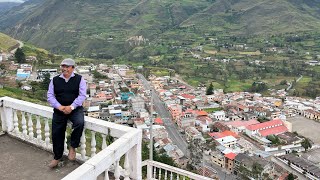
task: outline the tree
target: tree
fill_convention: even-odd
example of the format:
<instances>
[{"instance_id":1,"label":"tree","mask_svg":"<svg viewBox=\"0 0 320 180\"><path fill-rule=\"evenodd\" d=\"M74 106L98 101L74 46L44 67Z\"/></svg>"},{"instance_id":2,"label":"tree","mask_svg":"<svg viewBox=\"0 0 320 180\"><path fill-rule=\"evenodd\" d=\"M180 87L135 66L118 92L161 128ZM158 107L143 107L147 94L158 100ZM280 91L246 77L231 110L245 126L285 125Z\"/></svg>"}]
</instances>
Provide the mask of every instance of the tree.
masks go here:
<instances>
[{"instance_id":1,"label":"tree","mask_svg":"<svg viewBox=\"0 0 320 180\"><path fill-rule=\"evenodd\" d=\"M99 80L100 79L107 79L107 76L106 76L95 70L93 71L92 72L92 73L94 77L94 78Z\"/></svg>"},{"instance_id":2,"label":"tree","mask_svg":"<svg viewBox=\"0 0 320 180\"><path fill-rule=\"evenodd\" d=\"M15 53L15 55L14 55L17 62L20 63L25 63L26 62L26 58L24 53L22 49L20 48L18 48Z\"/></svg>"},{"instance_id":3,"label":"tree","mask_svg":"<svg viewBox=\"0 0 320 180\"><path fill-rule=\"evenodd\" d=\"M50 74L49 73L45 73L44 75L43 73L43 81L41 83L41 88L44 90L48 90L48 86L49 86L51 80L50 79Z\"/></svg>"},{"instance_id":4,"label":"tree","mask_svg":"<svg viewBox=\"0 0 320 180\"><path fill-rule=\"evenodd\" d=\"M206 95L212 95L213 93L213 84L211 83L207 89L206 91Z\"/></svg>"},{"instance_id":5,"label":"tree","mask_svg":"<svg viewBox=\"0 0 320 180\"><path fill-rule=\"evenodd\" d=\"M312 145L309 139L308 138L304 138L304 139L301 144L302 146L302 148L303 146L306 152L307 150L307 149L312 147Z\"/></svg>"},{"instance_id":6,"label":"tree","mask_svg":"<svg viewBox=\"0 0 320 180\"><path fill-rule=\"evenodd\" d=\"M259 163L255 162L253 162L252 169L252 174L256 177L260 177L261 174L263 170L263 168Z\"/></svg>"},{"instance_id":7,"label":"tree","mask_svg":"<svg viewBox=\"0 0 320 180\"><path fill-rule=\"evenodd\" d=\"M291 172L286 178L286 180L294 180L295 179L293 174Z\"/></svg>"}]
</instances>

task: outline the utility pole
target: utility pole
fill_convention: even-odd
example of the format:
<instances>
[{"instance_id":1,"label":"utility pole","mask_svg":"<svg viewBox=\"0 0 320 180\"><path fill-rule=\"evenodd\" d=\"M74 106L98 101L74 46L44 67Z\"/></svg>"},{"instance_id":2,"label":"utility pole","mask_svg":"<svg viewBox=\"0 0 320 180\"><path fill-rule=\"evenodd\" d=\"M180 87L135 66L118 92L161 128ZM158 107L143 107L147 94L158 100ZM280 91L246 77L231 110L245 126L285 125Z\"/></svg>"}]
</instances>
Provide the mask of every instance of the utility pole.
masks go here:
<instances>
[{"instance_id":1,"label":"utility pole","mask_svg":"<svg viewBox=\"0 0 320 180\"><path fill-rule=\"evenodd\" d=\"M150 84L150 90L151 96L150 105L151 105L150 110L150 114L151 114L150 119L150 123L149 132L150 136L149 153L149 160L152 161L153 161L153 137L152 133L153 119L153 89L151 85L151 82ZM147 166L147 179L152 179L153 165L152 167L149 163Z\"/></svg>"},{"instance_id":2,"label":"utility pole","mask_svg":"<svg viewBox=\"0 0 320 180\"><path fill-rule=\"evenodd\" d=\"M151 160L152 162L153 158L153 136L152 132L153 124L153 90L151 86L151 82L150 85L150 89L151 87L150 91L151 95L151 100L150 105L151 103L150 112L151 116L150 117L150 125L149 129L150 139L150 145L149 160Z\"/></svg>"}]
</instances>

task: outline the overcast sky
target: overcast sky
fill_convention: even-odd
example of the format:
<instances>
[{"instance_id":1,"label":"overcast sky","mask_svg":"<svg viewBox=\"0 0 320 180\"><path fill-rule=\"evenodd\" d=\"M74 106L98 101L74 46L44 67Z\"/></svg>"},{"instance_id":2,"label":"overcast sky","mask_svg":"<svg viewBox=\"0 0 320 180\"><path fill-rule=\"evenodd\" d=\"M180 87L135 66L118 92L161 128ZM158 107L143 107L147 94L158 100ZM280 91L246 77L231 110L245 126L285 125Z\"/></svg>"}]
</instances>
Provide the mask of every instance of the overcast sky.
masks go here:
<instances>
[{"instance_id":1,"label":"overcast sky","mask_svg":"<svg viewBox=\"0 0 320 180\"><path fill-rule=\"evenodd\" d=\"M21 0L0 0L0 2L20 2L21 3L25 1Z\"/></svg>"}]
</instances>

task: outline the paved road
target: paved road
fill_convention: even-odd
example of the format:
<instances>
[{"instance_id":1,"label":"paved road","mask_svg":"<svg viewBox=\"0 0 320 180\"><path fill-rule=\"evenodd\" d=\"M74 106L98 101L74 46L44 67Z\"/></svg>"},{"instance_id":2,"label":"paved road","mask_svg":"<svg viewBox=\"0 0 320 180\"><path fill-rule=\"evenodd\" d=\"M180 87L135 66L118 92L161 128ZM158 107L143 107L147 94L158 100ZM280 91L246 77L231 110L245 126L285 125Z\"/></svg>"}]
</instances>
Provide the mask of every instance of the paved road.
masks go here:
<instances>
[{"instance_id":1,"label":"paved road","mask_svg":"<svg viewBox=\"0 0 320 180\"><path fill-rule=\"evenodd\" d=\"M175 123L173 123L172 119L170 114L163 103L155 92L155 90L153 90L153 95L152 93L154 105L155 110L161 118L163 121L168 133L170 138L173 142L173 143L177 145L180 150L184 153L186 157L189 157L189 154L188 145L185 139L181 137L181 136ZM138 74L139 79L142 80L143 85L146 90L150 90L151 88L150 84L149 83L142 74Z\"/></svg>"},{"instance_id":2,"label":"paved road","mask_svg":"<svg viewBox=\"0 0 320 180\"><path fill-rule=\"evenodd\" d=\"M300 180L307 180L307 178L301 174L285 164L286 163L281 162L281 161L274 157L272 157L271 160L272 161L280 166L289 172L299 177L297 178Z\"/></svg>"}]
</instances>

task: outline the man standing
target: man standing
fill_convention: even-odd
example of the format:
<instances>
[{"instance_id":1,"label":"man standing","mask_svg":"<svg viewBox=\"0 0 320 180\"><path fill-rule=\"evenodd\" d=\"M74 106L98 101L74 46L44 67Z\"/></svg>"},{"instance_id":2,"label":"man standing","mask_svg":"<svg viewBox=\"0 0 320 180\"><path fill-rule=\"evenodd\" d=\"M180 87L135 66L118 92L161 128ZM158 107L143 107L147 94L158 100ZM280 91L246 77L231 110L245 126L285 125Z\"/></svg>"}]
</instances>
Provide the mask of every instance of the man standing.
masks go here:
<instances>
[{"instance_id":1,"label":"man standing","mask_svg":"<svg viewBox=\"0 0 320 180\"><path fill-rule=\"evenodd\" d=\"M72 127L73 131L71 135L71 141L69 149L68 160L75 160L76 156L75 148L79 147L81 135L82 135L84 124L84 116L82 104L86 97L86 83L82 76L74 73L75 63L73 59L68 58L63 60L60 65L62 73L52 79L49 85L47 95L47 99L50 104L54 109L52 121L52 140L53 146L54 158L48 166L52 168L56 167L59 163L63 155L64 149L64 145L65 133L68 119L72 122Z\"/></svg>"}]
</instances>

